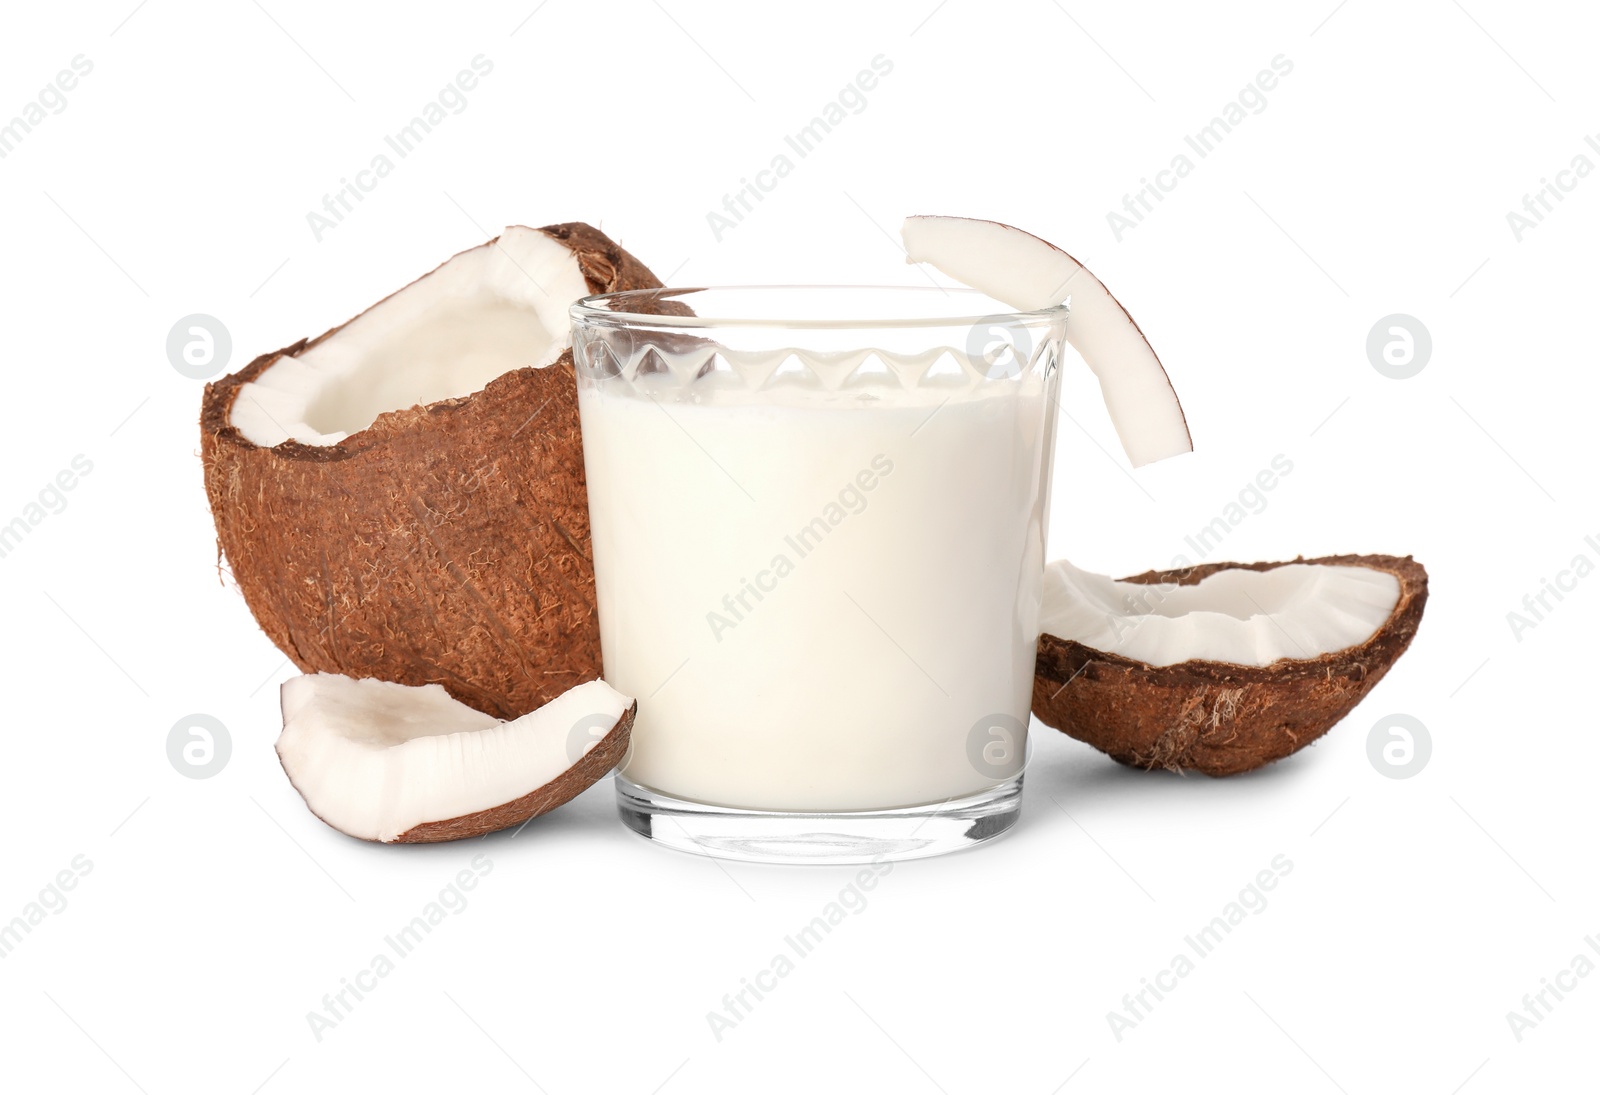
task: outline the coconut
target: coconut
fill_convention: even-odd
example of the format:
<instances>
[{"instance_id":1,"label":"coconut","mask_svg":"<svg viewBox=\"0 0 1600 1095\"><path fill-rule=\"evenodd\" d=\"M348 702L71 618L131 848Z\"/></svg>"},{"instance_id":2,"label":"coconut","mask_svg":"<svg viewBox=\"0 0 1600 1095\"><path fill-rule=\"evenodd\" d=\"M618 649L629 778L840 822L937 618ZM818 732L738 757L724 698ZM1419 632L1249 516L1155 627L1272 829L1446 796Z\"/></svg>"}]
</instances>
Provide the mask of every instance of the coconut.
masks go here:
<instances>
[{"instance_id":1,"label":"coconut","mask_svg":"<svg viewBox=\"0 0 1600 1095\"><path fill-rule=\"evenodd\" d=\"M1136 467L1193 450L1184 412L1163 365L1133 318L1097 276L1062 249L1025 231L995 221L945 216L911 216L901 229L908 263L928 263L953 278L1019 310L1030 311L1068 302L1070 311L1065 337L1098 378L1106 408L1129 460Z\"/></svg>"},{"instance_id":2,"label":"coconut","mask_svg":"<svg viewBox=\"0 0 1600 1095\"><path fill-rule=\"evenodd\" d=\"M413 686L330 674L294 677L281 688L284 727L276 746L283 768L313 814L334 828L358 839L388 843L429 843L477 836L520 824L564 804L603 777L624 758L637 705L598 680L579 685L527 715L505 722L456 701L440 685Z\"/></svg>"},{"instance_id":3,"label":"coconut","mask_svg":"<svg viewBox=\"0 0 1600 1095\"><path fill-rule=\"evenodd\" d=\"M1136 768L1194 769L1216 777L1248 771L1288 756L1320 737L1352 710L1405 651L1417 629L1427 597L1427 571L1410 557L1348 555L1265 563L1215 563L1172 571L1153 571L1117 581L1077 570L1064 561L1049 565L1032 709L1040 720Z\"/></svg>"},{"instance_id":4,"label":"coconut","mask_svg":"<svg viewBox=\"0 0 1600 1095\"><path fill-rule=\"evenodd\" d=\"M205 481L222 555L262 630L302 671L338 673L418 685L435 682L474 708L504 719L526 714L600 672L601 664L568 308L581 295L661 285L644 266L597 230L582 223L520 228L460 254L340 327L267 355L206 388L200 422Z\"/></svg>"}]
</instances>

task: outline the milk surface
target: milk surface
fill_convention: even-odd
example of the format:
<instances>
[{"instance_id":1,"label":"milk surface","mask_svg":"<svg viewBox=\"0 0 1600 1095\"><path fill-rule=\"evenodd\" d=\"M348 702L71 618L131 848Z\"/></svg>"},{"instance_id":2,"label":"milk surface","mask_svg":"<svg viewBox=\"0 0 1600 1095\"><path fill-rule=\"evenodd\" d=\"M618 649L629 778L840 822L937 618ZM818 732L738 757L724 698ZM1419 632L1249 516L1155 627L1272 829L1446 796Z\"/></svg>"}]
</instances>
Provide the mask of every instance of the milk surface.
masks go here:
<instances>
[{"instance_id":1,"label":"milk surface","mask_svg":"<svg viewBox=\"0 0 1600 1095\"><path fill-rule=\"evenodd\" d=\"M824 398L657 400L626 385L585 385L580 394L605 679L639 704L626 778L670 795L716 805L763 810L849 811L938 802L983 791L1021 770L1042 595L1046 403L1041 387L1012 383L954 394L930 390L875 397L844 393Z\"/></svg>"}]
</instances>

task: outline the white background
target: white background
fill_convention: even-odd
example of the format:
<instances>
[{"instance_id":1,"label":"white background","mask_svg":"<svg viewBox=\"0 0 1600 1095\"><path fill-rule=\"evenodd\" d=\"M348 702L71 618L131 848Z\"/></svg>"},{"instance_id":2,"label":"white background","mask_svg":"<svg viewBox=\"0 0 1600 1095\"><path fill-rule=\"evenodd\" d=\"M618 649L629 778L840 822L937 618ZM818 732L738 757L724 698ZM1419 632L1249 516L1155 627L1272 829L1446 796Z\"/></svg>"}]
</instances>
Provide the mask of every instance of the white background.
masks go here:
<instances>
[{"instance_id":1,"label":"white background","mask_svg":"<svg viewBox=\"0 0 1600 1095\"><path fill-rule=\"evenodd\" d=\"M1505 617L1600 534L1587 437L1599 388L1592 330L1600 177L1587 177L1519 243L1505 217L1600 133L1597 21L1583 5L1434 0L1295 4L811 3L784 12L686 1L422 6L129 0L16 9L0 39L0 119L84 53L94 72L0 164L7 395L0 521L10 521L79 453L94 469L0 566L9 709L0 786L0 920L16 915L78 854L94 864L69 899L0 963L0 1084L13 1089L175 1092L364 1090L1084 1092L1203 1086L1206 1090L1484 1092L1591 1086L1600 976L1587 978L1518 1042L1506 1018L1600 934L1593 852L1596 742L1587 691L1600 578L1586 579L1519 641ZM1350 551L1413 553L1430 568L1433 596L1412 650L1353 715L1315 747L1267 771L1223 781L1130 771L1049 729L1038 731L1021 826L993 847L896 867L855 914L720 1042L705 1019L837 893L854 871L725 865L651 848L616 823L608 783L526 829L463 846L375 847L345 839L310 817L278 768L276 684L292 673L219 573L197 455L200 387L168 364L164 339L179 316L209 312L232 331L233 363L325 329L507 223L595 222L673 282L913 282L893 237L913 211L996 217L1049 237L1095 268L1142 322L1183 396L1198 452L1131 474L1084 369L1067 377L1051 553L1119 575L1164 565L1278 453L1295 468L1213 556L1247 560ZM305 217L479 53L494 72L344 223L316 242ZM494 863L470 901L319 1043L305 1019L477 854ZM720 243L705 219L879 53L895 66L867 101ZM1105 217L1280 53L1293 74L1120 243ZM1106 1019L1278 854L1294 864L1269 901L1119 1042ZM1415 379L1387 380L1367 360L1367 331L1389 313L1413 314L1432 331L1433 358ZM224 721L234 754L213 779L185 779L166 759L168 728L196 711ZM1368 732L1391 712L1422 720L1433 752L1415 777L1388 779L1368 758Z\"/></svg>"}]
</instances>

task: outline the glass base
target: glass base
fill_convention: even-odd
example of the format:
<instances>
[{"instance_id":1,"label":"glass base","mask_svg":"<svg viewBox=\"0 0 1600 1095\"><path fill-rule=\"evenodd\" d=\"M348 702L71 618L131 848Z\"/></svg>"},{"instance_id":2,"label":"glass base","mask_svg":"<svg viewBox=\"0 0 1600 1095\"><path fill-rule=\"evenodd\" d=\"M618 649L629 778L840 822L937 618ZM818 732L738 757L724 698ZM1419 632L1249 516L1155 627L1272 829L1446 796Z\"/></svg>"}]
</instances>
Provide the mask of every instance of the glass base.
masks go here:
<instances>
[{"instance_id":1,"label":"glass base","mask_svg":"<svg viewBox=\"0 0 1600 1095\"><path fill-rule=\"evenodd\" d=\"M927 857L965 849L998 837L1012 827L1020 814L1022 779L1021 775L977 794L943 802L879 811L811 813L733 809L674 798L615 776L619 812L626 827L656 843L685 852L749 862L845 865Z\"/></svg>"}]
</instances>

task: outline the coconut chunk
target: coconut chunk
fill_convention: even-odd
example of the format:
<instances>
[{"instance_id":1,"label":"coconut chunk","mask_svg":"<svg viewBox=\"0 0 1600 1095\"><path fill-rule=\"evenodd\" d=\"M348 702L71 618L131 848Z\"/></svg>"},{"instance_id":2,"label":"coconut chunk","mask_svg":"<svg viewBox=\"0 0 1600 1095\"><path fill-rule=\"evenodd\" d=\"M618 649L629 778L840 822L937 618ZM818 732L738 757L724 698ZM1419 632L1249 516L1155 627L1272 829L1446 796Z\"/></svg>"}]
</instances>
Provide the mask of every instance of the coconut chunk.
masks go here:
<instances>
[{"instance_id":1,"label":"coconut chunk","mask_svg":"<svg viewBox=\"0 0 1600 1095\"><path fill-rule=\"evenodd\" d=\"M1361 701L1407 649L1419 625L1429 590L1426 570L1411 557L1345 555L1278 563L1215 563L1115 581L1057 562L1049 567L1034 683L1033 712L1042 721L1132 767L1195 770L1215 777L1249 771L1297 752L1326 733Z\"/></svg>"},{"instance_id":2,"label":"coconut chunk","mask_svg":"<svg viewBox=\"0 0 1600 1095\"><path fill-rule=\"evenodd\" d=\"M1024 312L1070 302L1065 336L1097 376L1110 418L1134 468L1193 450L1183 410L1161 362L1131 316L1093 273L1064 251L1038 237L1000 222L944 216L913 216L906 219L901 232L909 263L928 263L958 281Z\"/></svg>"},{"instance_id":3,"label":"coconut chunk","mask_svg":"<svg viewBox=\"0 0 1600 1095\"><path fill-rule=\"evenodd\" d=\"M458 839L520 824L573 798L617 764L626 751L636 705L599 679L579 685L527 715L506 722L457 702L438 684L415 686L318 672L293 678L282 686L283 730L276 747L286 773L313 813L335 829L363 840L408 843Z\"/></svg>"},{"instance_id":4,"label":"coconut chunk","mask_svg":"<svg viewBox=\"0 0 1600 1095\"><path fill-rule=\"evenodd\" d=\"M1305 659L1355 646L1369 639L1391 614L1400 596L1400 583L1393 574L1363 567L1290 564L1265 571L1230 569L1216 571L1193 585L1135 583L1089 573L1062 559L1047 567L1041 628L1050 634L1155 666L1169 666L1193 659L1261 667L1283 659Z\"/></svg>"},{"instance_id":5,"label":"coconut chunk","mask_svg":"<svg viewBox=\"0 0 1600 1095\"><path fill-rule=\"evenodd\" d=\"M341 326L255 359L242 369L207 385L201 409L201 455L219 549L261 628L302 672L328 672L420 685L435 680L472 707L506 719L526 714L602 671L575 372L572 366L567 308L582 295L661 286L633 255L590 225L572 222L516 229L456 256Z\"/></svg>"},{"instance_id":6,"label":"coconut chunk","mask_svg":"<svg viewBox=\"0 0 1600 1095\"><path fill-rule=\"evenodd\" d=\"M229 420L251 444L269 448L290 439L312 446L330 446L371 425L381 413L471 395L511 369L551 364L570 343L569 305L590 292L575 251L543 230L511 226L497 240L455 256L426 277L406 286L326 337L276 361L239 389Z\"/></svg>"}]
</instances>

